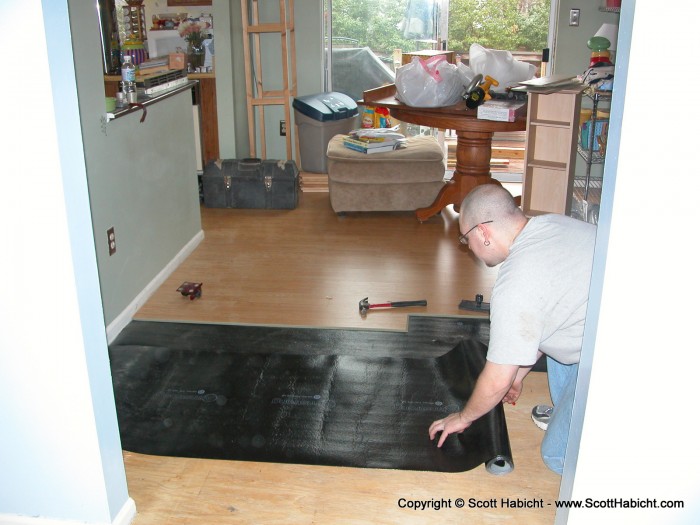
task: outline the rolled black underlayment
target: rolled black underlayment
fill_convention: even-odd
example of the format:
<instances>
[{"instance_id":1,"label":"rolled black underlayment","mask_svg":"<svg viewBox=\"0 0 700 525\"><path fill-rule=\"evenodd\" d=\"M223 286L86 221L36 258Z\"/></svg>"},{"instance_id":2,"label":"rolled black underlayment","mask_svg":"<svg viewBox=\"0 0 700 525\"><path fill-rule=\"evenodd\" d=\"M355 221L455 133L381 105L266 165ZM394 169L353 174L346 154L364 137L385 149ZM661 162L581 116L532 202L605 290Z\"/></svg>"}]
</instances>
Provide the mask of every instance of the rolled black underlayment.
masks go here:
<instances>
[{"instance_id":1,"label":"rolled black underlayment","mask_svg":"<svg viewBox=\"0 0 700 525\"><path fill-rule=\"evenodd\" d=\"M476 322L465 329L453 348L438 357L393 357L369 355L335 355L305 347L304 354L266 353L264 345L249 353L234 345L212 344L206 335L232 328L232 335L241 326L143 322L110 345L110 357L122 446L127 451L152 455L337 466L452 472L468 471L483 463L491 474L506 474L514 469L503 409L500 404L461 434L450 436L440 450L427 436L430 423L462 408L473 390L477 378L484 365L486 346L476 338L464 335L484 328ZM171 327L168 346L157 345L152 335ZM356 338L355 348L362 348L362 336L374 331L350 330L342 337ZM275 337L276 327L263 327L265 341ZM186 339L176 337L178 328L188 331ZM218 335L219 343L232 337ZM201 344L197 344L197 331L201 330Z\"/></svg>"}]
</instances>

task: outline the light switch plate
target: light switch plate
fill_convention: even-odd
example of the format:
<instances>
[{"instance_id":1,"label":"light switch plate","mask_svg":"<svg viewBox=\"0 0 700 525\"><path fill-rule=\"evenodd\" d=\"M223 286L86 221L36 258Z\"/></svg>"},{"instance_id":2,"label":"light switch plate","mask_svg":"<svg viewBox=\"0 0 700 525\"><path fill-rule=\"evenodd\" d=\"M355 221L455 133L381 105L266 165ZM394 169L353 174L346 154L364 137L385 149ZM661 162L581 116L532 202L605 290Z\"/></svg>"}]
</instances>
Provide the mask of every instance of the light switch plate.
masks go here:
<instances>
[{"instance_id":1,"label":"light switch plate","mask_svg":"<svg viewBox=\"0 0 700 525\"><path fill-rule=\"evenodd\" d=\"M571 10L570 8L569 26L579 26L580 16L580 9L572 8Z\"/></svg>"}]
</instances>

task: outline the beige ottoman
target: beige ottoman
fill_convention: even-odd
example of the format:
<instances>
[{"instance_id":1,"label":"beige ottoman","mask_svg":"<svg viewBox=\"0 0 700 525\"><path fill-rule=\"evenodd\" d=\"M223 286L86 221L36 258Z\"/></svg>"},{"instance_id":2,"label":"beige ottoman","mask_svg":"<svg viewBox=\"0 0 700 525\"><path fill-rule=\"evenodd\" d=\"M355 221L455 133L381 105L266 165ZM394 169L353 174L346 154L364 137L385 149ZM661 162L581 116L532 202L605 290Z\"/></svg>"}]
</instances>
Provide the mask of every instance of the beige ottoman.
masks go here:
<instances>
[{"instance_id":1,"label":"beige ottoman","mask_svg":"<svg viewBox=\"0 0 700 525\"><path fill-rule=\"evenodd\" d=\"M330 140L327 151L328 161L327 165L331 206L336 213L351 211L407 211L429 206L434 200L444 184L445 168L443 151L435 138L423 136L407 138L407 147L395 151L367 154L351 150L343 145L343 135L336 135Z\"/></svg>"}]
</instances>

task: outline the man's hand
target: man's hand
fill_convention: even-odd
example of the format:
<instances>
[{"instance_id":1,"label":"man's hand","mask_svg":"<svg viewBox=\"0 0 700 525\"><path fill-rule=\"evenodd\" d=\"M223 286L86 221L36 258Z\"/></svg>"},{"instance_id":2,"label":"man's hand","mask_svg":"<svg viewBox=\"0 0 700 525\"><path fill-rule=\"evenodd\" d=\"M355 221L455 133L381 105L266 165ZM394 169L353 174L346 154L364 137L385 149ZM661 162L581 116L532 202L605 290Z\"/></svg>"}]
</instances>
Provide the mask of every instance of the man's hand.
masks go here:
<instances>
[{"instance_id":1,"label":"man's hand","mask_svg":"<svg viewBox=\"0 0 700 525\"><path fill-rule=\"evenodd\" d=\"M453 433L461 433L472 424L472 421L468 421L463 416L461 411L450 415L442 419L434 421L429 428L430 439L433 440L438 432L442 432L439 440L437 446L441 447L448 436Z\"/></svg>"},{"instance_id":2,"label":"man's hand","mask_svg":"<svg viewBox=\"0 0 700 525\"><path fill-rule=\"evenodd\" d=\"M521 395L523 387L523 381L534 365L529 366L523 366L519 367L512 384L502 401L505 403L509 403L514 405ZM542 353L538 351L537 360L541 357Z\"/></svg>"},{"instance_id":3,"label":"man's hand","mask_svg":"<svg viewBox=\"0 0 700 525\"><path fill-rule=\"evenodd\" d=\"M433 422L429 428L429 436L432 441L438 432L442 432L437 446L441 447L448 436L454 433L461 433L475 421L499 404L509 392L515 380L520 367L516 365L505 365L492 363L488 359L477 381L472 395L461 412L451 414L447 417Z\"/></svg>"},{"instance_id":4,"label":"man's hand","mask_svg":"<svg viewBox=\"0 0 700 525\"><path fill-rule=\"evenodd\" d=\"M514 405L520 396L522 392L523 385L522 381L518 381L516 380L511 387L508 392L503 399L503 403L508 403Z\"/></svg>"}]
</instances>

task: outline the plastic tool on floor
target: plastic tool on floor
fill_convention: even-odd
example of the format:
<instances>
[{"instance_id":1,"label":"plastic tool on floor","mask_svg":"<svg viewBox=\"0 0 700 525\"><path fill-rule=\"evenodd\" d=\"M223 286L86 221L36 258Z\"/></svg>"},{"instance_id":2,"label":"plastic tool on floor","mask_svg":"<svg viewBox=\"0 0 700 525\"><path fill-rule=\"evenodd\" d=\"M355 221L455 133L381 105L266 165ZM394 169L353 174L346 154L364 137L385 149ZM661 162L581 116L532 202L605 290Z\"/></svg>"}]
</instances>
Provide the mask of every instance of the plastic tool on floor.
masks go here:
<instances>
[{"instance_id":1,"label":"plastic tool on floor","mask_svg":"<svg viewBox=\"0 0 700 525\"><path fill-rule=\"evenodd\" d=\"M471 311L490 312L490 303L483 301L483 294L476 294L474 301L466 300L462 300L459 305L459 309L467 310Z\"/></svg>"},{"instance_id":2,"label":"plastic tool on floor","mask_svg":"<svg viewBox=\"0 0 700 525\"><path fill-rule=\"evenodd\" d=\"M189 296L190 301L200 297L202 293L201 289L203 283L183 282L177 290L179 292L184 296Z\"/></svg>"},{"instance_id":3,"label":"plastic tool on floor","mask_svg":"<svg viewBox=\"0 0 700 525\"><path fill-rule=\"evenodd\" d=\"M367 297L359 301L359 309L360 315L364 317L370 309L385 308L407 307L412 306L427 306L427 300L404 301L388 302L382 303L370 304Z\"/></svg>"}]
</instances>

